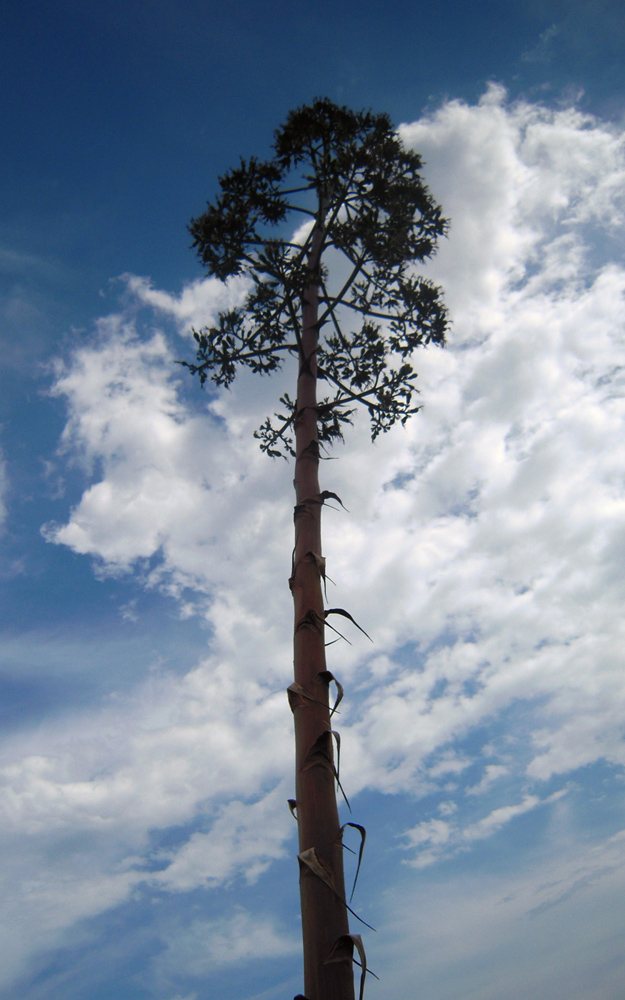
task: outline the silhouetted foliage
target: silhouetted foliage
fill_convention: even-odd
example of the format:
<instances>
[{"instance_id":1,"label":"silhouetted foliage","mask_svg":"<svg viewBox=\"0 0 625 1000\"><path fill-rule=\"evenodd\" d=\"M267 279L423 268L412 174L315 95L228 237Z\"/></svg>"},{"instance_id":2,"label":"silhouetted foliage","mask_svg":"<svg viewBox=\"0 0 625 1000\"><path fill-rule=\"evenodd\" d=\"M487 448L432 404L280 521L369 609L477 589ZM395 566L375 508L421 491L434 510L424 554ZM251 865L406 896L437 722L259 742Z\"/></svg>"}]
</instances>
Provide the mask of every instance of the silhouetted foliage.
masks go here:
<instances>
[{"instance_id":1,"label":"silhouetted foliage","mask_svg":"<svg viewBox=\"0 0 625 1000\"><path fill-rule=\"evenodd\" d=\"M318 403L319 441L339 440L358 403L370 412L372 439L398 421L403 423L420 408L414 404L416 374L410 361L415 348L428 343L444 344L447 319L439 287L413 273L413 265L431 256L447 224L420 177L421 157L402 146L387 115L352 111L324 99L290 113L284 125L275 132L273 160L262 163L253 157L220 178L221 195L190 227L194 246L208 272L223 280L244 273L253 284L243 305L220 314L216 325L194 332L198 347L196 363L187 366L204 381L209 378L218 385L230 386L240 364L265 375L279 369L287 355L302 353L301 299L311 277L309 254L315 225L324 229L316 273L319 290L317 377L325 382L327 394ZM292 430L296 403L286 393L280 400L283 411L266 420L256 435L269 455L294 454ZM274 231L298 215L311 222L300 238L278 236Z\"/></svg>"}]
</instances>

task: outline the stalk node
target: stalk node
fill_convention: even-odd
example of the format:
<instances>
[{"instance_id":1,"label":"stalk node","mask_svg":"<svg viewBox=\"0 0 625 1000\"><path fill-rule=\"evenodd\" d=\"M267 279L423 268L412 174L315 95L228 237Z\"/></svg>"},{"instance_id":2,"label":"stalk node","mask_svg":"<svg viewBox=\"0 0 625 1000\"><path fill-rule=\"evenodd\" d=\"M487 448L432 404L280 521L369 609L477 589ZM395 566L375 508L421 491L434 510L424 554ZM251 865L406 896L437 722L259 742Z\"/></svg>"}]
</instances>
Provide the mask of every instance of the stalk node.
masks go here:
<instances>
[{"instance_id":1,"label":"stalk node","mask_svg":"<svg viewBox=\"0 0 625 1000\"><path fill-rule=\"evenodd\" d=\"M306 628L316 631L322 634L323 630L324 621L313 609L309 609L300 620L295 629L295 633Z\"/></svg>"}]
</instances>

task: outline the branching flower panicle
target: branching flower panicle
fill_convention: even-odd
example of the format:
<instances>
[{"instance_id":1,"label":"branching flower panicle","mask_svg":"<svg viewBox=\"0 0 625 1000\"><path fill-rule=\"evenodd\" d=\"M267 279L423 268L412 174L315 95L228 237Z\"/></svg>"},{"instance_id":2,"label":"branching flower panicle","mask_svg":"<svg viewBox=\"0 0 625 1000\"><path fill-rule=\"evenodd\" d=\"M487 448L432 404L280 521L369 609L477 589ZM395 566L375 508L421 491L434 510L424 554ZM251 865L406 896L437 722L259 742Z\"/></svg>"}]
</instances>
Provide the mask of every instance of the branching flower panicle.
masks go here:
<instances>
[{"instance_id":1,"label":"branching flower panicle","mask_svg":"<svg viewBox=\"0 0 625 1000\"><path fill-rule=\"evenodd\" d=\"M414 273L414 266L431 256L448 225L421 179L422 159L403 147L387 115L352 111L322 98L291 113L274 135L274 158L264 162L251 158L220 178L221 195L190 226L194 247L208 272L223 280L241 274L249 276L253 285L242 307L220 313L215 325L193 332L197 343L196 363L182 362L201 380L229 387L240 365L264 375L282 368L286 356L298 356L300 366L311 361L302 356L301 301L313 276L319 288L319 343L316 358L317 374L328 389L318 408L320 442L339 441L359 404L369 412L372 439L419 410L414 401L417 375L409 361L418 346L444 343L448 319L439 287ZM272 456L293 455L293 427L297 415L295 403L283 396L281 412L267 418L256 433L262 449ZM332 250L342 255L348 274L337 292L330 290L321 257ZM311 220L310 231L301 244L277 234L303 215ZM309 254L314 227L322 227L322 243L316 275L311 276Z\"/></svg>"}]
</instances>

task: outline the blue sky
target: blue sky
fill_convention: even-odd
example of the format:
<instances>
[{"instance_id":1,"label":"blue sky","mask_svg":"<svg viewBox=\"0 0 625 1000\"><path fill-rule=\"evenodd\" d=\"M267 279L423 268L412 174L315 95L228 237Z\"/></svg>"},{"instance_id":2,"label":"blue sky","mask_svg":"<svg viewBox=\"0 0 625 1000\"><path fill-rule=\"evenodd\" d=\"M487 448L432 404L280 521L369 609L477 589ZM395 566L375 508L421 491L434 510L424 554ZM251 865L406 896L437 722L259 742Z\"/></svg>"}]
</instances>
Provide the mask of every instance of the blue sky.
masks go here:
<instances>
[{"instance_id":1,"label":"blue sky","mask_svg":"<svg viewBox=\"0 0 625 1000\"><path fill-rule=\"evenodd\" d=\"M625 866L623 623L625 524L623 226L625 207L624 10L614 2L379 3L98 3L58 2L5 4L0 18L1 134L0 306L2 349L0 412L0 650L1 790L0 995L3 1000L277 1000L301 992L295 829L285 802L293 793L291 720L284 691L290 680L291 469L260 454L251 435L291 377L240 380L228 394L201 393L174 361L192 354L191 326L205 324L241 291L201 276L185 226L216 192L216 178L244 155L267 155L273 130L293 106L318 96L390 113L406 143L424 155L426 181L453 224L427 274L445 287L453 323L447 349L423 351L416 360L424 407L417 417L371 446L366 425L357 422L322 484L343 496L350 514L327 511L323 542L336 597L375 639L331 648L330 668L344 681L342 782L369 837L354 906L378 931L363 935L373 970L369 998L616 1000L622 999Z\"/></svg>"}]
</instances>

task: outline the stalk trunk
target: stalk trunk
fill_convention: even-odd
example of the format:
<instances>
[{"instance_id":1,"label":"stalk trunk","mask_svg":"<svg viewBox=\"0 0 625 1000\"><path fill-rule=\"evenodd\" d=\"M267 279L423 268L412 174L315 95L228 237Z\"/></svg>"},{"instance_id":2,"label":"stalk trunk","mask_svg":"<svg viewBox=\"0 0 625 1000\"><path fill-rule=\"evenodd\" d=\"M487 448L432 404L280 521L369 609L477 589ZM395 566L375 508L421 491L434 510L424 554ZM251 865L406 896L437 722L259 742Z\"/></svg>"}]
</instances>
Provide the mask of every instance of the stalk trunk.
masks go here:
<instances>
[{"instance_id":1,"label":"stalk trunk","mask_svg":"<svg viewBox=\"0 0 625 1000\"><path fill-rule=\"evenodd\" d=\"M343 870L343 851L336 798L329 702L329 682L325 675L324 606L318 559L321 555L321 503L310 502L320 494L316 385L317 381L318 303L319 270L325 212L321 203L308 260L309 279L303 298L302 321L302 355L300 359L297 391L295 489L296 495L294 564L290 582L294 603L294 674L297 687L290 697L294 715L296 753L296 796L300 854L314 848L317 860L335 888L335 892L300 860L300 885L304 962L304 991L308 1000L355 1000L351 960L325 964L338 937L349 933Z\"/></svg>"}]
</instances>

